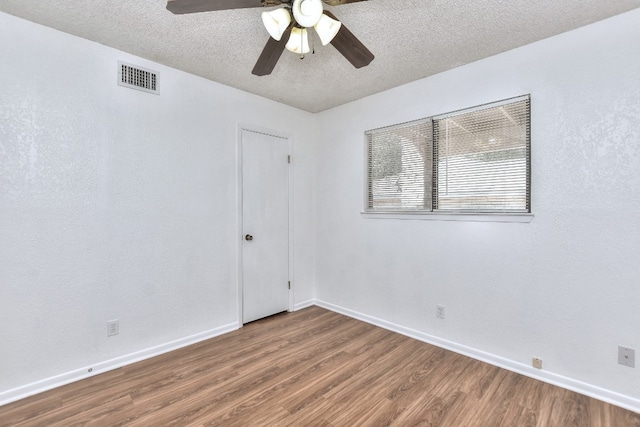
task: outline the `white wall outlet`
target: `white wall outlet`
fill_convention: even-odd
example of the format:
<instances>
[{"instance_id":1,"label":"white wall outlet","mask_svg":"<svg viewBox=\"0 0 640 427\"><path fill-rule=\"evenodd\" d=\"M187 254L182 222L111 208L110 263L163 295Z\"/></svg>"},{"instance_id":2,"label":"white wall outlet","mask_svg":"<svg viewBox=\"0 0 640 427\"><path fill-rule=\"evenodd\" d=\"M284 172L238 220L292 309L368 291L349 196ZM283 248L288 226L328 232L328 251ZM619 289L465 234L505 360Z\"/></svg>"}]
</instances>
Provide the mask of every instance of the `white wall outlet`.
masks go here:
<instances>
[{"instance_id":1,"label":"white wall outlet","mask_svg":"<svg viewBox=\"0 0 640 427\"><path fill-rule=\"evenodd\" d=\"M619 364L634 368L635 366L635 350L630 348L619 346L618 349L618 362Z\"/></svg>"},{"instance_id":2,"label":"white wall outlet","mask_svg":"<svg viewBox=\"0 0 640 427\"><path fill-rule=\"evenodd\" d=\"M532 366L537 369L542 369L542 359L534 357L532 360Z\"/></svg>"},{"instance_id":3,"label":"white wall outlet","mask_svg":"<svg viewBox=\"0 0 640 427\"><path fill-rule=\"evenodd\" d=\"M117 320L112 320L107 322L107 335L108 337L116 335L120 334L119 333L119 320L115 319Z\"/></svg>"},{"instance_id":4,"label":"white wall outlet","mask_svg":"<svg viewBox=\"0 0 640 427\"><path fill-rule=\"evenodd\" d=\"M445 306L441 305L437 305L436 308L436 317L442 319L446 318L445 317Z\"/></svg>"}]
</instances>

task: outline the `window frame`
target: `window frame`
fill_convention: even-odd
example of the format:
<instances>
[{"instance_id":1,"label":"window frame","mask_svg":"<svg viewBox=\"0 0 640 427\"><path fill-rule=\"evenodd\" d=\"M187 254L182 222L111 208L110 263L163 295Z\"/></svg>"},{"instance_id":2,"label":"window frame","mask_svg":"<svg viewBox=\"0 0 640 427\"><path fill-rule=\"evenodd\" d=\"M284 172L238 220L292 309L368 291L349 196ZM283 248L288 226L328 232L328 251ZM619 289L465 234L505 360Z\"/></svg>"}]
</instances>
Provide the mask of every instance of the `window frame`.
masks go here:
<instances>
[{"instance_id":1,"label":"window frame","mask_svg":"<svg viewBox=\"0 0 640 427\"><path fill-rule=\"evenodd\" d=\"M402 219L409 220L413 219L426 220L455 221L486 222L509 222L526 223L531 222L534 216L531 209L531 191L532 187L531 160L531 94L526 94L483 104L446 113L395 124L365 131L364 136L364 167L363 210L361 214L364 218L377 219ZM435 169L437 156L435 152L434 143L435 136L434 121L444 118L498 107L503 105L525 101L528 101L528 135L526 167L526 178L528 191L526 195L529 211L508 211L502 212L496 211L492 212L455 210L447 211L432 210L420 209L391 209L369 208L370 197L370 150L369 134L377 131L425 120L430 120L431 124L432 135L430 143L431 149L434 153L432 157ZM433 197L438 197L432 191Z\"/></svg>"}]
</instances>

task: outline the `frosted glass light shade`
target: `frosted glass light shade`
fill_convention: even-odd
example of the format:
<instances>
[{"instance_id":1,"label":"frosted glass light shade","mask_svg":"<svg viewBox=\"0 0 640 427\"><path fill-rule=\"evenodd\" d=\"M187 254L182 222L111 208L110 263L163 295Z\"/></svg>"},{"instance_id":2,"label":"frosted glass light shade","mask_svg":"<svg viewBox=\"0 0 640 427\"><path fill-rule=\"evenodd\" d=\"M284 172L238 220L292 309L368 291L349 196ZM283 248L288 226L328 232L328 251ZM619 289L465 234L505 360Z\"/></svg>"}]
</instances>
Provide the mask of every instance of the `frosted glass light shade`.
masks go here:
<instances>
[{"instance_id":1,"label":"frosted glass light shade","mask_svg":"<svg viewBox=\"0 0 640 427\"><path fill-rule=\"evenodd\" d=\"M286 31L291 21L290 13L284 8L279 8L274 10L262 12L262 17L263 23L268 32L273 39L280 41L284 32Z\"/></svg>"},{"instance_id":2,"label":"frosted glass light shade","mask_svg":"<svg viewBox=\"0 0 640 427\"><path fill-rule=\"evenodd\" d=\"M308 33L306 28L302 28L294 27L291 32L290 37L286 45L286 49L294 53L301 54L307 54L310 50L308 40Z\"/></svg>"},{"instance_id":3,"label":"frosted glass light shade","mask_svg":"<svg viewBox=\"0 0 640 427\"><path fill-rule=\"evenodd\" d=\"M323 15L323 8L321 0L294 0L292 7L292 12L296 21L300 26L308 28L314 26L320 20Z\"/></svg>"},{"instance_id":4,"label":"frosted glass light shade","mask_svg":"<svg viewBox=\"0 0 640 427\"><path fill-rule=\"evenodd\" d=\"M337 34L341 27L341 22L331 18L328 16L323 14L320 19L315 25L314 27L320 39L323 46L324 46L331 42Z\"/></svg>"}]
</instances>

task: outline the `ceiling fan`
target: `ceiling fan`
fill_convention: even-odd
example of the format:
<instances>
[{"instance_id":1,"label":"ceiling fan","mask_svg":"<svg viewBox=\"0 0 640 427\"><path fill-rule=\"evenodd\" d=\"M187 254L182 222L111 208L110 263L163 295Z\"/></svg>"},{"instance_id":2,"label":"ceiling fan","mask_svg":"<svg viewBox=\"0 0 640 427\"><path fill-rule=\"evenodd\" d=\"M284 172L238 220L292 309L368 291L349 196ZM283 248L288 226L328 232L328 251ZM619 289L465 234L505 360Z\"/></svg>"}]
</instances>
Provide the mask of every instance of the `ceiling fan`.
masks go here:
<instances>
[{"instance_id":1,"label":"ceiling fan","mask_svg":"<svg viewBox=\"0 0 640 427\"><path fill-rule=\"evenodd\" d=\"M284 7L262 12L262 20L270 36L252 71L253 75L262 76L271 74L284 49L303 55L310 51L308 39L308 29L313 27L320 38L322 45L330 43L357 69L367 65L374 59L374 55L330 12L324 9L322 3L333 6L363 1L367 0L168 0L167 9L175 14L182 14L245 8L280 6Z\"/></svg>"}]
</instances>

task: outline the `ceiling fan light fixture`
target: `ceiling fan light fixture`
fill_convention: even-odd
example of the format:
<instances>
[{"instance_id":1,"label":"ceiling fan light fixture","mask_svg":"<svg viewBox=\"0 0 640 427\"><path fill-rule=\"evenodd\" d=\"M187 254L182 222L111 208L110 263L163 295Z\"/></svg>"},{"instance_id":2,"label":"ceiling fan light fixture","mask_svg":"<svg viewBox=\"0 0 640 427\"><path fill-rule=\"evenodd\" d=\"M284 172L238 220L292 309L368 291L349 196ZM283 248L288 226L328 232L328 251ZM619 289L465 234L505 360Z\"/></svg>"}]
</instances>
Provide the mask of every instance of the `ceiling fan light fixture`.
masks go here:
<instances>
[{"instance_id":1,"label":"ceiling fan light fixture","mask_svg":"<svg viewBox=\"0 0 640 427\"><path fill-rule=\"evenodd\" d=\"M323 46L325 46L330 43L337 34L343 24L341 22L323 14L315 25L314 27L320 39Z\"/></svg>"},{"instance_id":2,"label":"ceiling fan light fixture","mask_svg":"<svg viewBox=\"0 0 640 427\"><path fill-rule=\"evenodd\" d=\"M323 15L323 8L321 0L294 0L292 7L292 11L294 18L299 25L306 28L313 27L320 20Z\"/></svg>"},{"instance_id":3,"label":"ceiling fan light fixture","mask_svg":"<svg viewBox=\"0 0 640 427\"><path fill-rule=\"evenodd\" d=\"M286 49L294 53L301 54L307 54L310 50L308 39L308 32L306 28L293 27L292 29L290 37L286 45Z\"/></svg>"},{"instance_id":4,"label":"ceiling fan light fixture","mask_svg":"<svg viewBox=\"0 0 640 427\"><path fill-rule=\"evenodd\" d=\"M262 20L265 27L272 38L278 41L280 41L284 33L288 27L291 21L291 16L287 9L283 8L279 8L274 10L262 12Z\"/></svg>"}]
</instances>

